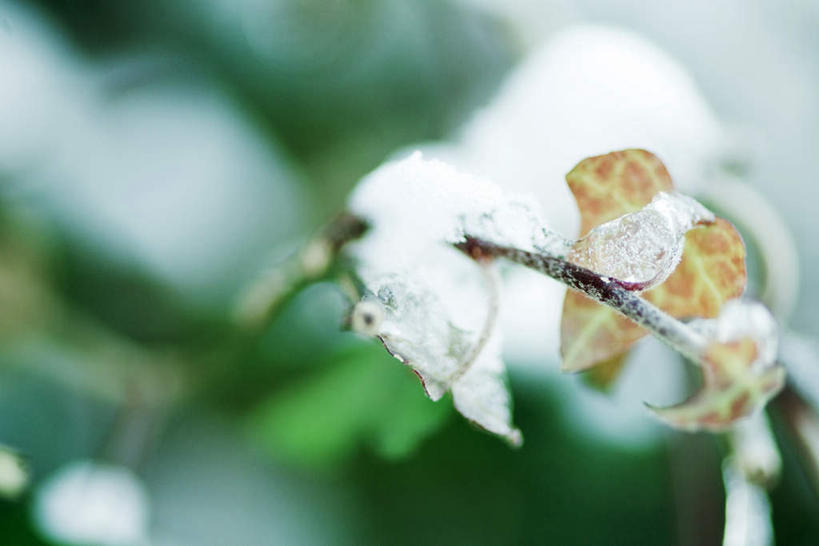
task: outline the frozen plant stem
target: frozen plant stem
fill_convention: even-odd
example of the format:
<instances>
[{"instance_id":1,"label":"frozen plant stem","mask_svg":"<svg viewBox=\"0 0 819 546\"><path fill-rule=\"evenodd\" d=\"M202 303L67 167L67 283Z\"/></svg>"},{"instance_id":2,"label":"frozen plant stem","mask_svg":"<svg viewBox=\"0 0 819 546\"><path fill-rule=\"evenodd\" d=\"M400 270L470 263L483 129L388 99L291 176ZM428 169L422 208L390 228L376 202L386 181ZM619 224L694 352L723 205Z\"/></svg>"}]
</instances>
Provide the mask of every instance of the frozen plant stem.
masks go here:
<instances>
[{"instance_id":1,"label":"frozen plant stem","mask_svg":"<svg viewBox=\"0 0 819 546\"><path fill-rule=\"evenodd\" d=\"M669 315L627 288L619 280L600 275L590 270L567 261L561 257L540 253L536 253L494 244L489 242L467 236L464 242L454 245L460 250L474 259L479 261L491 258L503 258L540 272L562 283L571 288L582 292L589 297L618 311L639 325L644 327L671 347L696 362L700 362L707 345L706 339L692 328Z\"/></svg>"}]
</instances>

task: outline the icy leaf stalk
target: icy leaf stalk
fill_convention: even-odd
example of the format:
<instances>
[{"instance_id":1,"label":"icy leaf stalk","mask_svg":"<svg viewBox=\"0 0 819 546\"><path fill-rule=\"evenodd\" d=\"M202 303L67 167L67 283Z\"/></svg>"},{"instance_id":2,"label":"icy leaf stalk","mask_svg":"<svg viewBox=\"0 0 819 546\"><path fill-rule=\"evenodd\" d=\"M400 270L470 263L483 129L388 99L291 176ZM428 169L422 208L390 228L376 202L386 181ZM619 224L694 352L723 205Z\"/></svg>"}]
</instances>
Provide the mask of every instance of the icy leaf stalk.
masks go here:
<instances>
[{"instance_id":1,"label":"icy leaf stalk","mask_svg":"<svg viewBox=\"0 0 819 546\"><path fill-rule=\"evenodd\" d=\"M498 245L474 238L468 237L465 242L456 244L457 248L470 255L475 255L502 258L538 271L595 300L614 309L638 324L646 328L674 349L695 361L699 360L707 344L707 339L699 333L640 297L634 290L634 284L600 274L560 257Z\"/></svg>"}]
</instances>

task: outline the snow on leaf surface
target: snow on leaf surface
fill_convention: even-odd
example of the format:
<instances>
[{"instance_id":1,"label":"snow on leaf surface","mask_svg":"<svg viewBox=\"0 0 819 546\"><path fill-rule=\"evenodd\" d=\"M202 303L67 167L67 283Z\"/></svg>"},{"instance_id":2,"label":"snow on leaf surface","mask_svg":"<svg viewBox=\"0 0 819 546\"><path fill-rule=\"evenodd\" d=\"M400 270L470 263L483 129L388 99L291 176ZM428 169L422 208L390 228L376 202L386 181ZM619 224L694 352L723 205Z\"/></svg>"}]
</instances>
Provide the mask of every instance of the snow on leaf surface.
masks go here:
<instances>
[{"instance_id":1,"label":"snow on leaf surface","mask_svg":"<svg viewBox=\"0 0 819 546\"><path fill-rule=\"evenodd\" d=\"M729 222L718 218L709 225L695 227L686 233L680 262L664 282L642 294L644 298L676 317L715 317L725 301L740 296L744 290L746 281L745 260L745 247L739 234ZM633 214L650 204L660 192L672 192L673 188L666 169L654 155L641 150L626 150L584 160L567 175L567 180L579 206L582 222L581 233L592 230L587 237L592 235L597 222L606 223L623 216ZM597 303L578 292L569 290L565 296L561 321L561 342L562 370L567 371L580 371L623 354L638 340L649 332L612 309ZM583 255L584 237L568 256L588 267L591 260ZM627 270L632 266L614 265Z\"/></svg>"},{"instance_id":2,"label":"snow on leaf surface","mask_svg":"<svg viewBox=\"0 0 819 546\"><path fill-rule=\"evenodd\" d=\"M698 321L695 326L711 340L703 355L703 384L700 391L683 403L665 408L648 407L662 420L673 427L691 431L706 430L715 432L728 429L738 420L753 414L760 409L785 385L785 369L775 363L777 351L777 328L771 313L761 304L733 300L725 305L718 318Z\"/></svg>"},{"instance_id":3,"label":"snow on leaf surface","mask_svg":"<svg viewBox=\"0 0 819 546\"><path fill-rule=\"evenodd\" d=\"M363 238L347 246L367 294L353 312L352 324L365 325L366 332L379 338L391 354L414 369L431 399L438 400L449 390L458 411L482 428L499 435L516 445L521 442L520 432L511 425L511 397L506 387L497 322L497 287L488 272L489 264L479 264L451 246L469 234L498 244L530 250L566 253L567 247L561 238L547 230L536 202L523 196L508 196L491 183L464 174L439 161L426 161L418 152L405 159L386 164L360 182L349 202L350 211L366 220L370 228Z\"/></svg>"},{"instance_id":4,"label":"snow on leaf surface","mask_svg":"<svg viewBox=\"0 0 819 546\"><path fill-rule=\"evenodd\" d=\"M562 238L546 229L539 203L532 196L507 194L491 182L465 174L439 160L425 160L419 151L406 158L387 163L363 179L353 192L349 204L350 211L369 222L372 228L366 237L356 245L354 254L362 263L362 267L392 270L412 268L429 246L463 241L465 233L494 243L531 251L566 252L565 243Z\"/></svg>"}]
</instances>

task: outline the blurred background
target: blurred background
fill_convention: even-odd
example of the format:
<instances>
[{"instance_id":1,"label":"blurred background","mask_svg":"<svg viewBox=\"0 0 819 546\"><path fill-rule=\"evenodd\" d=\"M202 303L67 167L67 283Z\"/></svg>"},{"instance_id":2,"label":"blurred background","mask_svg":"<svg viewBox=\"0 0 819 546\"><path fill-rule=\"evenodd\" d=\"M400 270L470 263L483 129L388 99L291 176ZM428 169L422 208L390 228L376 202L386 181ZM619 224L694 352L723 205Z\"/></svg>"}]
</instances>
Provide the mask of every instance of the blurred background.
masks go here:
<instances>
[{"instance_id":1,"label":"blurred background","mask_svg":"<svg viewBox=\"0 0 819 546\"><path fill-rule=\"evenodd\" d=\"M226 545L281 544L819 544L819 425L812 405L819 400L817 267L819 148L819 3L809 0L695 0L673 3L588 0L38 0L25 3L0 0L0 543L13 545L44 544ZM764 299L783 323L783 354L792 368L793 391L769 412L781 459L781 475L769 489L735 490L722 461L734 449L724 436L682 434L654 424L641 405L680 401L696 386L696 375L651 339L641 344L623 377L605 393L589 388L582 377L559 375L556 344L562 289L551 281L526 276L527 289L507 306L507 355L517 423L526 439L518 451L468 425L447 401L427 401L415 377L376 344L341 329L349 304L333 282L317 282L293 293L261 327L245 328L234 319L241 295L339 212L355 182L384 161L415 148L539 197L559 230L574 236L577 216L561 178L580 158L636 145L658 152L682 187L736 222L749 246L750 295Z\"/></svg>"}]
</instances>

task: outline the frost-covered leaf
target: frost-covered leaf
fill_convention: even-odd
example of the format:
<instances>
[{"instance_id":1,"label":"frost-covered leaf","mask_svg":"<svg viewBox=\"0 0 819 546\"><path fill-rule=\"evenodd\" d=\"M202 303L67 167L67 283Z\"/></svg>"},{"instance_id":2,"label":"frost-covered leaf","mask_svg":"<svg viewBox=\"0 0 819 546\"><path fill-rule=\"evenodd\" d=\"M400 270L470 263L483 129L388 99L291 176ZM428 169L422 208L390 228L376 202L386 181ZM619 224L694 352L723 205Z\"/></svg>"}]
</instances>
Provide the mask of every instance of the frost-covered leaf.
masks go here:
<instances>
[{"instance_id":1,"label":"frost-covered leaf","mask_svg":"<svg viewBox=\"0 0 819 546\"><path fill-rule=\"evenodd\" d=\"M611 308L601 305L583 294L573 290L567 290L564 301L561 322L561 352L562 360L561 369L567 372L582 371L604 362L623 357L633 343L646 334L645 330Z\"/></svg>"},{"instance_id":2,"label":"frost-covered leaf","mask_svg":"<svg viewBox=\"0 0 819 546\"><path fill-rule=\"evenodd\" d=\"M530 251L565 251L563 238L548 230L538 202L530 196L504 193L496 184L466 174L441 161L424 159L419 151L406 158L387 163L363 179L355 189L349 201L350 212L370 223L371 228L365 237L354 245L353 253L362 268L394 272L415 267L429 247L462 242L465 234L498 244Z\"/></svg>"},{"instance_id":3,"label":"frost-covered leaf","mask_svg":"<svg viewBox=\"0 0 819 546\"><path fill-rule=\"evenodd\" d=\"M453 401L457 410L468 419L482 428L503 437L514 447L522 444L522 436L519 430L509 425L512 421L511 408L511 398L506 381L506 370L500 355L499 341L496 334L487 343L487 347L478 355L476 360L462 377L451 386Z\"/></svg>"},{"instance_id":4,"label":"frost-covered leaf","mask_svg":"<svg viewBox=\"0 0 819 546\"><path fill-rule=\"evenodd\" d=\"M349 204L350 211L363 219L371 226L365 236L346 247L354 262L366 295L353 311L352 322L357 330L379 338L390 353L414 369L431 399L437 400L450 390L456 409L477 425L518 445L521 440L519 431L511 424L511 397L505 384L505 368L501 359L498 326L498 290L487 263L480 264L452 246L465 240L466 234L499 244L532 251L566 252L564 240L547 230L537 203L525 197L507 195L491 183L464 174L439 161L426 161L417 153L406 159L386 164L364 179L355 190Z\"/></svg>"},{"instance_id":5,"label":"frost-covered leaf","mask_svg":"<svg viewBox=\"0 0 819 546\"><path fill-rule=\"evenodd\" d=\"M681 429L694 431L698 430L721 431L727 429L737 420L764 406L784 385L785 373L782 367L773 367L757 373L751 371L757 356L756 346L752 338L744 338L740 340L726 343L714 343L705 354L704 383L702 391L687 401L679 405L666 408L652 408L659 418L670 425Z\"/></svg>"},{"instance_id":6,"label":"frost-covered leaf","mask_svg":"<svg viewBox=\"0 0 819 546\"><path fill-rule=\"evenodd\" d=\"M742 295L746 283L745 248L739 233L728 221L717 218L712 224L693 228L686 233L680 262L663 283L643 293L642 297L676 317L715 317L725 301ZM670 178L659 160L650 153L639 150L627 150L584 160L566 178L577 200L584 228L594 227L593 222L608 222L625 214L627 218L651 203L658 193L672 191ZM562 367L564 371L586 370L600 362L615 358L629 350L633 344L648 332L612 309L591 300L581 293L570 290L565 295L561 325L561 341ZM595 265L581 254L580 265ZM630 265L615 264L615 268L628 269Z\"/></svg>"},{"instance_id":7,"label":"frost-covered leaf","mask_svg":"<svg viewBox=\"0 0 819 546\"><path fill-rule=\"evenodd\" d=\"M413 369L421 381L428 396L438 401L447 391L451 391L455 408L463 415L481 428L503 437L513 445L521 445L521 432L511 425L511 396L507 388L505 367L502 361L497 326L492 323L487 330L474 331L461 328L452 322L440 300L422 286L409 284L404 279L392 278L376 285L378 289L375 295L367 298L354 308L352 321L359 324L371 322L369 333L378 337L390 353ZM487 307L479 316L484 320L495 320L489 315L497 312ZM362 313L378 318L371 320L361 318Z\"/></svg>"},{"instance_id":8,"label":"frost-covered leaf","mask_svg":"<svg viewBox=\"0 0 819 546\"><path fill-rule=\"evenodd\" d=\"M696 326L711 340L702 357L703 369L703 384L699 392L683 403L665 408L650 408L660 419L677 428L693 431L702 430L717 431L726 430L738 420L760 410L785 384L785 369L775 363L777 348L777 329L773 318L763 305L735 300L726 304L718 319L701 320Z\"/></svg>"}]
</instances>

